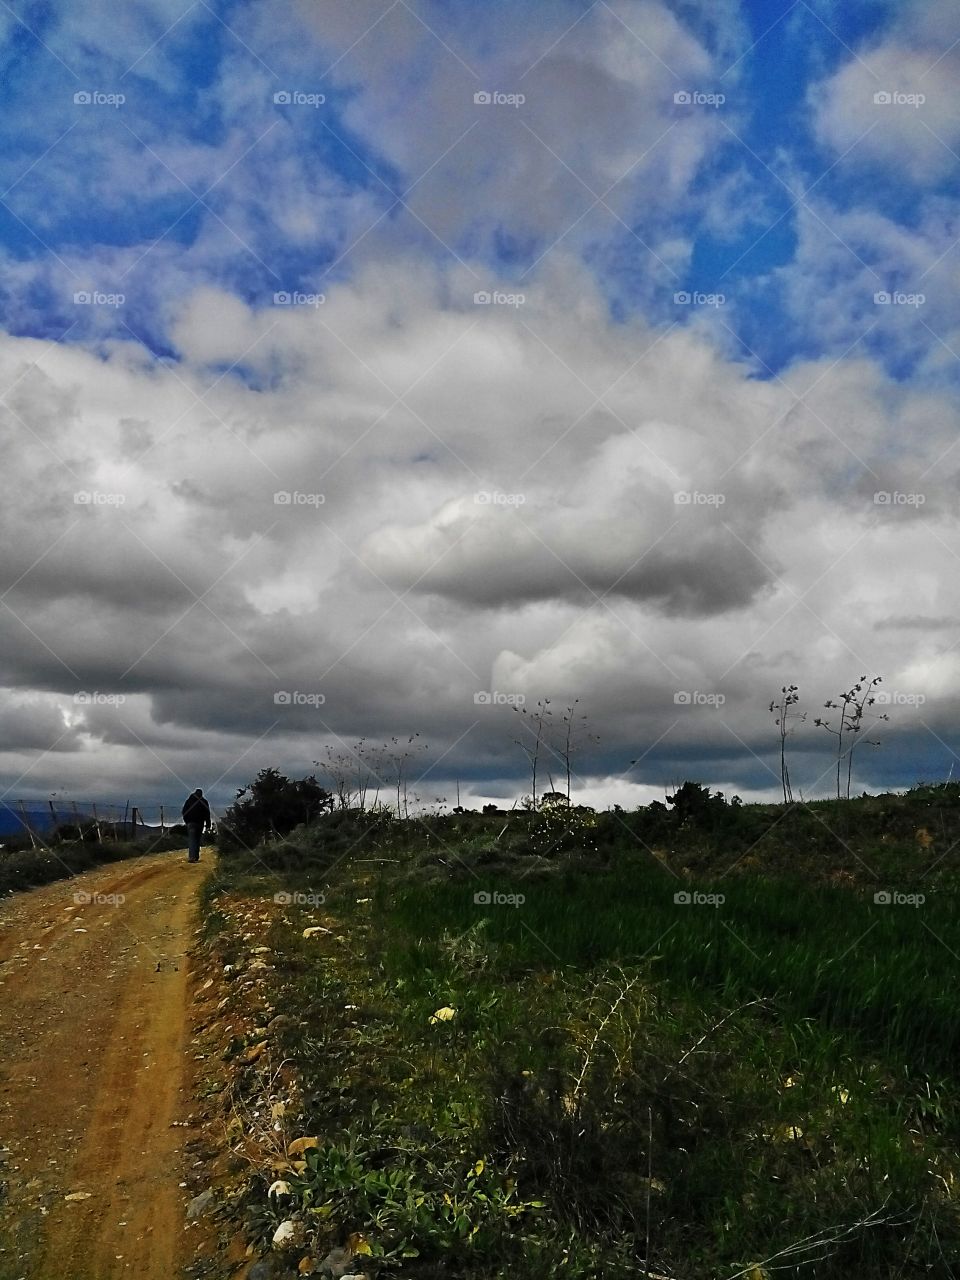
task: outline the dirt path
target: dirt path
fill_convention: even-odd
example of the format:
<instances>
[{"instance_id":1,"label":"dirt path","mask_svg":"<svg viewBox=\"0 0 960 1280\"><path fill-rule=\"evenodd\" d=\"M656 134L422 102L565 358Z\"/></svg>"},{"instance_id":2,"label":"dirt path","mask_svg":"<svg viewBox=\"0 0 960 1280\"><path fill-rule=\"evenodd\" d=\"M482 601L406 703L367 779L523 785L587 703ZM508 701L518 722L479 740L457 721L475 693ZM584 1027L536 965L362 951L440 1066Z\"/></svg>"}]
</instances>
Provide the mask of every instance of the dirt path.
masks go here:
<instances>
[{"instance_id":1,"label":"dirt path","mask_svg":"<svg viewBox=\"0 0 960 1280\"><path fill-rule=\"evenodd\" d=\"M185 853L163 853L103 868L0 902L0 1280L115 1280L136 1275L139 1280L172 1280L181 1273L185 1200L182 1145L189 1131L182 1126L190 1107L187 1015L189 990L186 958L195 926L196 891L210 865L211 849L199 866L187 865Z\"/></svg>"}]
</instances>

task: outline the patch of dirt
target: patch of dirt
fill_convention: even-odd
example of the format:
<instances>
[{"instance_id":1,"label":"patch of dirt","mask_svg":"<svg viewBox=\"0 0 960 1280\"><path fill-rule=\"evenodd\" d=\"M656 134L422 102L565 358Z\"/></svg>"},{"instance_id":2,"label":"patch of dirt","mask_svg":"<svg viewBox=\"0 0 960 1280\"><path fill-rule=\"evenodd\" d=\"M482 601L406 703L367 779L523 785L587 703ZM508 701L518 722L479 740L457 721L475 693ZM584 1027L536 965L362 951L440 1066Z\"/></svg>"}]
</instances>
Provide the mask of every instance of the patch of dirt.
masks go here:
<instances>
[{"instance_id":1,"label":"patch of dirt","mask_svg":"<svg viewBox=\"0 0 960 1280\"><path fill-rule=\"evenodd\" d=\"M187 864L185 851L152 855L105 867L0 902L0 1280L169 1280L181 1274L189 1253L184 1223L189 1158L184 1149L197 1129L191 1110L194 1062L188 1032L192 992L188 955L196 926L196 895L214 854L207 849L199 866Z\"/></svg>"}]
</instances>

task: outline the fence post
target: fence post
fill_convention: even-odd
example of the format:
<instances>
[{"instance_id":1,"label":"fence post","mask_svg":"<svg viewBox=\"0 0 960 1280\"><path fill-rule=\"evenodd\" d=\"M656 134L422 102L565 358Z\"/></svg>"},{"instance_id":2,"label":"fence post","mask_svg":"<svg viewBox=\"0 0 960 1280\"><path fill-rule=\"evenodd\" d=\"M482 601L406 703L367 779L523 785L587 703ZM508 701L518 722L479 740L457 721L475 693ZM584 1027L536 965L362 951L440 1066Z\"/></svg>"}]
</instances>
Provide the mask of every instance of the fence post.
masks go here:
<instances>
[{"instance_id":1,"label":"fence post","mask_svg":"<svg viewBox=\"0 0 960 1280\"><path fill-rule=\"evenodd\" d=\"M97 811L96 804L93 802L92 807L93 819L98 843L103 843L102 834Z\"/></svg>"},{"instance_id":2,"label":"fence post","mask_svg":"<svg viewBox=\"0 0 960 1280\"><path fill-rule=\"evenodd\" d=\"M29 837L31 844L31 848L37 848L37 841L27 819L23 801L19 799L18 803L22 824Z\"/></svg>"},{"instance_id":3,"label":"fence post","mask_svg":"<svg viewBox=\"0 0 960 1280\"><path fill-rule=\"evenodd\" d=\"M162 803L160 806L160 819L161 835L165 835L164 812L164 807Z\"/></svg>"},{"instance_id":4,"label":"fence post","mask_svg":"<svg viewBox=\"0 0 960 1280\"><path fill-rule=\"evenodd\" d=\"M56 812L52 798L48 802L53 822L51 830L51 837L53 840L56 836L58 822Z\"/></svg>"},{"instance_id":5,"label":"fence post","mask_svg":"<svg viewBox=\"0 0 960 1280\"><path fill-rule=\"evenodd\" d=\"M81 822L77 807L76 801L72 801L71 804L77 828L78 836L81 841L85 838L81 824Z\"/></svg>"}]
</instances>

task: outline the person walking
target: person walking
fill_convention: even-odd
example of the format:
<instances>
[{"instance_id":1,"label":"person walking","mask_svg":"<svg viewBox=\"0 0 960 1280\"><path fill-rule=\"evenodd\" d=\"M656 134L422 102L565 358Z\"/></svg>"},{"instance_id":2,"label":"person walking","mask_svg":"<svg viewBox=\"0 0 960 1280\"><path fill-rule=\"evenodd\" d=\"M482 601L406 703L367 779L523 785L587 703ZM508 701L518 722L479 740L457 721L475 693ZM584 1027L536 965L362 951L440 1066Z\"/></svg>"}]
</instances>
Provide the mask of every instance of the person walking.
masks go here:
<instances>
[{"instance_id":1,"label":"person walking","mask_svg":"<svg viewBox=\"0 0 960 1280\"><path fill-rule=\"evenodd\" d=\"M188 862L195 863L199 861L201 835L210 830L211 818L209 805L203 795L203 791L199 788L187 798L182 808L182 816L187 829L188 845Z\"/></svg>"}]
</instances>

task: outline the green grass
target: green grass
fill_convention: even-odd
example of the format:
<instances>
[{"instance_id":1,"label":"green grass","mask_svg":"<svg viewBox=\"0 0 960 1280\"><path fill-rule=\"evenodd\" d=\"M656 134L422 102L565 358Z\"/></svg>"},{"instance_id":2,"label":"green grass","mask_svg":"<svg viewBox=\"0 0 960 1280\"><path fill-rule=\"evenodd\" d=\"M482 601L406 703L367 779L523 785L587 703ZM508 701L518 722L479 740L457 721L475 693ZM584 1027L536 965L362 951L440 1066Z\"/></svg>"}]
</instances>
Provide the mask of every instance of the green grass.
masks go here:
<instances>
[{"instance_id":1,"label":"green grass","mask_svg":"<svg viewBox=\"0 0 960 1280\"><path fill-rule=\"evenodd\" d=\"M273 929L275 1006L299 1015L281 1047L304 1081L302 1131L322 1136L295 1185L295 1204L310 1221L318 1257L356 1231L369 1241L372 1273L480 1278L615 1280L652 1270L684 1280L780 1277L875 1280L921 1275L947 1280L960 1250L960 1070L960 923L954 917L956 862L949 845L960 816L954 792L928 788L906 797L882 797L787 812L770 805L712 812L705 824L680 827L655 811L572 820L568 827L526 815L503 833L504 821L463 818L365 828L362 815L343 815L257 851L257 859L224 857L205 906L229 930L228 898L240 892L273 897L278 881L253 872L256 862L274 867L288 888L326 890L327 903L315 913L285 906ZM249 1229L264 1246L279 1218L263 1184L249 1196ZM874 904L879 888L926 895L920 906ZM524 895L518 906L474 901L477 891ZM724 895L716 905L674 902L677 891ZM335 933L304 940L302 927L322 918Z\"/></svg>"},{"instance_id":2,"label":"green grass","mask_svg":"<svg viewBox=\"0 0 960 1280\"><path fill-rule=\"evenodd\" d=\"M733 878L687 884L652 866L632 863L602 874L567 871L561 881L522 877L404 887L382 885L378 891L378 907L401 925L394 964L435 965L439 960L437 930L461 933L484 920L487 938L499 948L502 965L531 969L586 968L607 961L630 963L646 960L653 975L672 987L738 1000L770 995L790 1017L814 1017L826 1027L848 1031L879 1052L898 1053L946 1070L960 1058L960 922L953 893L931 892L922 905L875 904L873 896L773 879ZM473 900L478 888L525 896L522 905L479 905ZM674 902L677 891L724 898L718 905Z\"/></svg>"}]
</instances>

